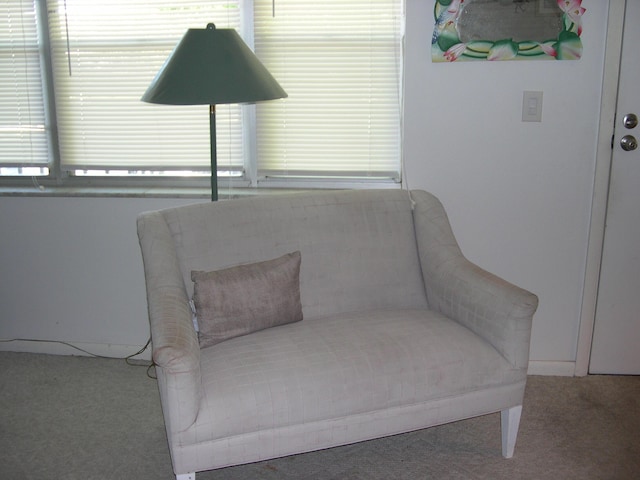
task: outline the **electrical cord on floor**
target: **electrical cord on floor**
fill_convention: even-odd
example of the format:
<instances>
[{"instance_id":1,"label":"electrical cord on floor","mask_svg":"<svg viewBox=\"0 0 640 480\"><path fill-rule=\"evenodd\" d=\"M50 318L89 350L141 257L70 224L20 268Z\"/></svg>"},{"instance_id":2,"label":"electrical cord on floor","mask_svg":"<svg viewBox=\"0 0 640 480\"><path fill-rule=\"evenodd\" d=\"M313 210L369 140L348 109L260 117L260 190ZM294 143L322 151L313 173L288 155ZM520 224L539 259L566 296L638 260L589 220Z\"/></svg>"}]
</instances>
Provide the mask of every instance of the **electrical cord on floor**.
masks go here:
<instances>
[{"instance_id":1,"label":"electrical cord on floor","mask_svg":"<svg viewBox=\"0 0 640 480\"><path fill-rule=\"evenodd\" d=\"M0 343L21 342L51 343L55 343L64 345L84 353L89 356L97 358L123 360L130 366L148 366L146 374L149 378L156 379L157 377L150 374L151 369L156 367L152 359L151 365L132 363L130 360L134 357L144 352L151 343L151 338L149 338L145 345L141 349L134 353L125 357L114 357L101 355L93 353L70 343L63 341L34 339L17 338L13 339L0 339Z\"/></svg>"}]
</instances>

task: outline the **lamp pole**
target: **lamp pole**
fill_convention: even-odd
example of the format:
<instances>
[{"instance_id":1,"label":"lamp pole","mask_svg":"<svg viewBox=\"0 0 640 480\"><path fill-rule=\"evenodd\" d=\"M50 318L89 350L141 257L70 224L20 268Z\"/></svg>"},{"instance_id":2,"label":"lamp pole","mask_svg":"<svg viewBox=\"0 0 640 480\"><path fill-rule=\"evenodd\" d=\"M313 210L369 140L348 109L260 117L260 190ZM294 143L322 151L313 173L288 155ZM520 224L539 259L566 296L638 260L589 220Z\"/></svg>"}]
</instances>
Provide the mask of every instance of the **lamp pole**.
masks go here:
<instances>
[{"instance_id":1,"label":"lamp pole","mask_svg":"<svg viewBox=\"0 0 640 480\"><path fill-rule=\"evenodd\" d=\"M210 151L211 173L211 201L218 201L217 169L217 155L216 122L216 116L215 105L211 104L209 107L210 140Z\"/></svg>"}]
</instances>

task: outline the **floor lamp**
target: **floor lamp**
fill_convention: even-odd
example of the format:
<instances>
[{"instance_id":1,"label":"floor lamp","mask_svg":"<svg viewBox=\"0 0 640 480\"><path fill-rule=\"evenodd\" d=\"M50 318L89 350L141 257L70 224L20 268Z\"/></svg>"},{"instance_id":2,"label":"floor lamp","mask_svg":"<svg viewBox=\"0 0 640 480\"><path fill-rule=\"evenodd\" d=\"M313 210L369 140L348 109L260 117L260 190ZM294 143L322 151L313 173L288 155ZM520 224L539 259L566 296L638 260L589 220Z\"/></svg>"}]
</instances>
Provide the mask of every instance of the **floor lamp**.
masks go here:
<instances>
[{"instance_id":1,"label":"floor lamp","mask_svg":"<svg viewBox=\"0 0 640 480\"><path fill-rule=\"evenodd\" d=\"M250 103L287 97L287 94L245 43L234 29L218 29L211 23L204 29L189 29L164 64L142 97L142 101L159 104L184 105L209 105L211 157L211 199L215 202L218 198L217 175L215 104Z\"/></svg>"}]
</instances>

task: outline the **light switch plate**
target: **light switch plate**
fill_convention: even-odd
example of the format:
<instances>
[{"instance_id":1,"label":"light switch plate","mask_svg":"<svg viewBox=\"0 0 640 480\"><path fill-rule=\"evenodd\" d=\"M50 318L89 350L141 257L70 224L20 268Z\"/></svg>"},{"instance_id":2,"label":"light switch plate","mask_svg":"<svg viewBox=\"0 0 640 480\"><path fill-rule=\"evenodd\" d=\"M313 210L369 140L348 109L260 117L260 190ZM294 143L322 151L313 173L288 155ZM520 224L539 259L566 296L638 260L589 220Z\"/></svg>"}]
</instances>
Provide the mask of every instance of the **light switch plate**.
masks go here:
<instances>
[{"instance_id":1,"label":"light switch plate","mask_svg":"<svg viewBox=\"0 0 640 480\"><path fill-rule=\"evenodd\" d=\"M523 91L522 118L522 122L541 122L542 118L543 91Z\"/></svg>"}]
</instances>

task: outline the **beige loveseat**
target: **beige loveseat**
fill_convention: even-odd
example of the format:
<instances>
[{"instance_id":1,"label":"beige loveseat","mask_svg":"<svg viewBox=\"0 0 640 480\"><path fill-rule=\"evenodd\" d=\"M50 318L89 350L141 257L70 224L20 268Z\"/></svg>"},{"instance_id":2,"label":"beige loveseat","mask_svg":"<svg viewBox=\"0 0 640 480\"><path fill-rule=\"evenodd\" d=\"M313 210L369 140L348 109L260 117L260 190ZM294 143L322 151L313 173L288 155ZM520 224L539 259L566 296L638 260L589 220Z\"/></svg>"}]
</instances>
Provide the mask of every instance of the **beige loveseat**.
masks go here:
<instances>
[{"instance_id":1,"label":"beige loveseat","mask_svg":"<svg viewBox=\"0 0 640 480\"><path fill-rule=\"evenodd\" d=\"M153 352L173 468L177 479L194 479L196 472L335 446L414 430L494 412L502 412L502 453L507 458L513 455L526 380L532 317L537 306L537 297L477 267L462 256L440 201L425 191L363 190L278 195L198 204L142 214L138 219L138 231L144 263ZM284 257L300 251L299 278L295 268L287 270L287 278L295 278L303 319L292 317L285 324L267 328L260 324L249 334L241 329L227 339L201 349L190 304L194 291L191 271L216 272ZM278 293L277 275L260 286L227 290L239 309L255 307L261 288L276 288L264 298L268 303L293 289Z\"/></svg>"}]
</instances>

